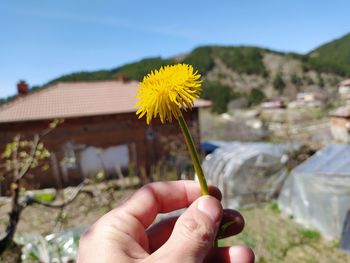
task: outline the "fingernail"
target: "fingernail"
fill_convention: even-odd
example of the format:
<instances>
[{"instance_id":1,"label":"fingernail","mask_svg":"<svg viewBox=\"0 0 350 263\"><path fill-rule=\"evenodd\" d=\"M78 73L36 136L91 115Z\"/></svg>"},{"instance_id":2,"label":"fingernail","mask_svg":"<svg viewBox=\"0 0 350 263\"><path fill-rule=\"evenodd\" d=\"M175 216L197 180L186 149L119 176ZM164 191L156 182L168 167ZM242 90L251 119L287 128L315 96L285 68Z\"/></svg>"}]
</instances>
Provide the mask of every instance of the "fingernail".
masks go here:
<instances>
[{"instance_id":1,"label":"fingernail","mask_svg":"<svg viewBox=\"0 0 350 263\"><path fill-rule=\"evenodd\" d=\"M203 213L209 217L213 222L215 222L219 221L222 210L222 208L218 200L217 201L214 197L208 196L202 196L198 201L197 208Z\"/></svg>"},{"instance_id":2,"label":"fingernail","mask_svg":"<svg viewBox=\"0 0 350 263\"><path fill-rule=\"evenodd\" d=\"M236 245L238 246L230 247L229 250L230 262L233 263L254 262L255 262L255 258L254 253L251 249L245 246Z\"/></svg>"}]
</instances>

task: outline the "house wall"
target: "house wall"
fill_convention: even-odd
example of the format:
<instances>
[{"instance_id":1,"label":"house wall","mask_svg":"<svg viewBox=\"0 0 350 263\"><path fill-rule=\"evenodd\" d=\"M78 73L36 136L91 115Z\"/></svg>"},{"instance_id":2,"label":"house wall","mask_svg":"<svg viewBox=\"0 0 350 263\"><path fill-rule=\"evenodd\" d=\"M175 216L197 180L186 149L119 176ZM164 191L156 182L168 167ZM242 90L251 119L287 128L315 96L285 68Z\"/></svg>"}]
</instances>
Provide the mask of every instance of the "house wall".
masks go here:
<instances>
[{"instance_id":1,"label":"house wall","mask_svg":"<svg viewBox=\"0 0 350 263\"><path fill-rule=\"evenodd\" d=\"M45 172L37 169L32 172L36 175L27 175L28 188L57 187L60 183L67 184L78 184L83 178L81 171L74 171L69 175L68 182L62 179L62 171L55 169L63 158L63 146L68 142L77 145L91 146L104 149L111 146L126 145L130 146L130 159L135 161L139 170L144 177L149 179L152 165L165 161L171 156L176 155L180 155L187 159L187 152L185 148L185 144L179 127L177 121L167 124L162 125L159 120L154 120L151 125L147 125L144 118L139 120L134 113L127 113L111 115L74 118L69 118L65 119L64 123L53 130L50 134L43 138L43 142L48 150L53 153L50 162L50 170ZM16 134L20 134L22 139L32 139L35 133L39 133L46 129L50 121L47 120L43 121L37 121L13 123L4 123L0 124L0 153L2 153L7 143L11 142L13 138ZM199 145L198 108L194 108L191 112L185 112L184 115L192 132L196 144ZM6 183L3 183L3 190L8 187Z\"/></svg>"},{"instance_id":2,"label":"house wall","mask_svg":"<svg viewBox=\"0 0 350 263\"><path fill-rule=\"evenodd\" d=\"M331 117L330 121L331 123L331 132L335 140L342 142L348 143L350 140L350 116L349 118L341 117Z\"/></svg>"}]
</instances>

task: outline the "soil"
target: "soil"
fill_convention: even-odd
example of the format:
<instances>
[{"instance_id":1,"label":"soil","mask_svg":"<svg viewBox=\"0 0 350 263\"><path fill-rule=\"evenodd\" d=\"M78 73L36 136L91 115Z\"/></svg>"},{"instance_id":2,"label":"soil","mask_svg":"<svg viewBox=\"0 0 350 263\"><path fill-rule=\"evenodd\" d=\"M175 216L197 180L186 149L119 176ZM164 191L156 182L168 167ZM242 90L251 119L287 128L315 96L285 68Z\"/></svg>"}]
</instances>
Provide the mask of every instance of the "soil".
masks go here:
<instances>
[{"instance_id":1,"label":"soil","mask_svg":"<svg viewBox=\"0 0 350 263\"><path fill-rule=\"evenodd\" d=\"M76 227L84 227L92 224L104 214L114 208L122 198L130 194L134 191L133 187L122 189L119 183L112 181L85 186L84 190L93 192L93 197L85 193L79 194L75 200L63 209L51 208L36 204L26 207L22 212L16 233L39 233L44 236L53 233ZM0 223L1 221L0 233L4 233L5 227L10 209L10 201L7 197L0 200ZM0 262L7 263L19 262L20 247L16 246L12 246L2 255L0 255ZM65 189L65 196L68 196L72 188Z\"/></svg>"}]
</instances>

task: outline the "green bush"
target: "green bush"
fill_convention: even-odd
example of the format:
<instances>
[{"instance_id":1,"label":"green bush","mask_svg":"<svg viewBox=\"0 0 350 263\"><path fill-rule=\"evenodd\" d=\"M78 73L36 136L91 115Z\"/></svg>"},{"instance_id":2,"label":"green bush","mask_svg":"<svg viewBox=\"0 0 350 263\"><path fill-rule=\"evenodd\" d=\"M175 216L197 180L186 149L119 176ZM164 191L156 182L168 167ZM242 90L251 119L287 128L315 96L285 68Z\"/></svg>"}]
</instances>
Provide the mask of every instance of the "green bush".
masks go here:
<instances>
[{"instance_id":1,"label":"green bush","mask_svg":"<svg viewBox=\"0 0 350 263\"><path fill-rule=\"evenodd\" d=\"M303 238L312 240L316 240L320 239L321 235L320 232L316 231L317 230L305 229L300 229L299 232L300 234Z\"/></svg>"},{"instance_id":2,"label":"green bush","mask_svg":"<svg viewBox=\"0 0 350 263\"><path fill-rule=\"evenodd\" d=\"M318 75L318 83L319 87L323 88L325 85L324 81L321 75L319 73Z\"/></svg>"},{"instance_id":3,"label":"green bush","mask_svg":"<svg viewBox=\"0 0 350 263\"><path fill-rule=\"evenodd\" d=\"M273 204L272 202L270 206L269 206L272 211L276 214L280 214L281 212L281 211L277 203L273 202Z\"/></svg>"},{"instance_id":4,"label":"green bush","mask_svg":"<svg viewBox=\"0 0 350 263\"><path fill-rule=\"evenodd\" d=\"M257 88L253 88L250 92L248 96L248 101L250 105L250 106L254 106L259 104L266 98L266 94L265 96L264 92Z\"/></svg>"},{"instance_id":5,"label":"green bush","mask_svg":"<svg viewBox=\"0 0 350 263\"><path fill-rule=\"evenodd\" d=\"M284 81L282 77L282 73L278 73L274 79L273 81L273 85L274 89L278 91L281 95L285 87L286 86Z\"/></svg>"},{"instance_id":6,"label":"green bush","mask_svg":"<svg viewBox=\"0 0 350 263\"><path fill-rule=\"evenodd\" d=\"M298 87L302 85L302 80L298 75L294 74L292 74L291 77L291 82Z\"/></svg>"},{"instance_id":7,"label":"green bush","mask_svg":"<svg viewBox=\"0 0 350 263\"><path fill-rule=\"evenodd\" d=\"M304 80L305 80L307 85L311 85L315 84L313 79L309 76L304 76Z\"/></svg>"},{"instance_id":8,"label":"green bush","mask_svg":"<svg viewBox=\"0 0 350 263\"><path fill-rule=\"evenodd\" d=\"M231 89L227 86L221 84L220 82L216 81L205 81L203 84L203 91L201 95L202 98L206 99L211 100L213 104L213 108L212 109L214 112L221 113L227 112L227 106L229 102L237 96L237 95L233 93Z\"/></svg>"}]
</instances>

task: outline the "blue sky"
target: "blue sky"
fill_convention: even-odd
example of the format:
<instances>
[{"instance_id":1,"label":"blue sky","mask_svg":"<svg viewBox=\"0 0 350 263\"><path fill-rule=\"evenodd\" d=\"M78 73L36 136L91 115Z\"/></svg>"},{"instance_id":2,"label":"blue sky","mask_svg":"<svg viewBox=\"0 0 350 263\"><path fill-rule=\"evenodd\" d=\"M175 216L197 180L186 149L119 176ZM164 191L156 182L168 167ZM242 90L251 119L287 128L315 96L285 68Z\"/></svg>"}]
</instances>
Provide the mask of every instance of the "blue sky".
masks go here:
<instances>
[{"instance_id":1,"label":"blue sky","mask_svg":"<svg viewBox=\"0 0 350 263\"><path fill-rule=\"evenodd\" d=\"M349 18L350 0L264 0L227 1L187 0L166 1L154 0L128 0L124 1L114 0L62 0L58 1L40 0L2 0L0 4L0 97L12 96L16 91L15 86L18 80L24 79L31 85L39 85L64 74L85 70L109 69L147 57L159 56L166 57L187 52L198 46L211 44L226 45L255 45L283 51L292 51L302 53L308 52L319 45L350 32L350 22Z\"/></svg>"}]
</instances>

